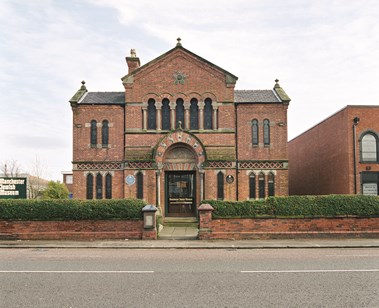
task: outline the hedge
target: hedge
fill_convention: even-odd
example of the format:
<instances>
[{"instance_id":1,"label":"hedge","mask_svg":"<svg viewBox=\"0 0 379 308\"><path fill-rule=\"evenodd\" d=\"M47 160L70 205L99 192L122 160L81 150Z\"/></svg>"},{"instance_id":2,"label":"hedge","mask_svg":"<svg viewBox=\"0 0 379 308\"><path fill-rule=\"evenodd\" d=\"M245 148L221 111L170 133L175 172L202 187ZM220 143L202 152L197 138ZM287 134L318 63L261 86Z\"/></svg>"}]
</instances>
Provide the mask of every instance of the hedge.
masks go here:
<instances>
[{"instance_id":1,"label":"hedge","mask_svg":"<svg viewBox=\"0 0 379 308\"><path fill-rule=\"evenodd\" d=\"M28 220L51 221L84 220L113 220L111 219L126 220L143 219L142 209L146 204L144 201L136 199L88 200L44 200L18 199L14 200L8 199L2 199L0 202L0 220Z\"/></svg>"},{"instance_id":2,"label":"hedge","mask_svg":"<svg viewBox=\"0 0 379 308\"><path fill-rule=\"evenodd\" d=\"M228 201L204 200L202 203L208 203L214 207L213 218L239 217L244 218L267 217L328 217L347 216L370 217L379 217L379 197L375 196L351 195L329 195L327 196L299 196L277 197L270 197L264 200L248 201L242 201L238 202Z\"/></svg>"}]
</instances>

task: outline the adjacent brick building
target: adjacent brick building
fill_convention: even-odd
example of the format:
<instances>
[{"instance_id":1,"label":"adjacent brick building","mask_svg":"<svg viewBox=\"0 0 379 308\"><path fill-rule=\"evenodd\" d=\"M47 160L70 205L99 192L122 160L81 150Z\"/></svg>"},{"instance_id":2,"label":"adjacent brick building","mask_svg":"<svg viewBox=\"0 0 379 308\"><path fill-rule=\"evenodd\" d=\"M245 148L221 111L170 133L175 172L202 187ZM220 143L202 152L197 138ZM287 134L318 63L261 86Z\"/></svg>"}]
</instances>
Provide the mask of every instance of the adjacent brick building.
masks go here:
<instances>
[{"instance_id":1,"label":"adjacent brick building","mask_svg":"<svg viewBox=\"0 0 379 308\"><path fill-rule=\"evenodd\" d=\"M89 198L141 198L159 207L164 216L195 216L197 205L204 199L244 200L266 197L270 195L288 195L287 120L287 110L290 100L276 79L273 90L235 90L236 76L184 48L178 39L177 46L142 67L134 49L126 60L128 67L128 74L122 78L124 92L88 92L84 83L70 101L73 113L73 197L82 199Z\"/></svg>"},{"instance_id":2,"label":"adjacent brick building","mask_svg":"<svg viewBox=\"0 0 379 308\"><path fill-rule=\"evenodd\" d=\"M379 173L378 139L379 135L379 106L348 106L323 121L289 142L289 154L290 168L289 172L290 194L295 195L351 194L369 194L378 195Z\"/></svg>"}]
</instances>

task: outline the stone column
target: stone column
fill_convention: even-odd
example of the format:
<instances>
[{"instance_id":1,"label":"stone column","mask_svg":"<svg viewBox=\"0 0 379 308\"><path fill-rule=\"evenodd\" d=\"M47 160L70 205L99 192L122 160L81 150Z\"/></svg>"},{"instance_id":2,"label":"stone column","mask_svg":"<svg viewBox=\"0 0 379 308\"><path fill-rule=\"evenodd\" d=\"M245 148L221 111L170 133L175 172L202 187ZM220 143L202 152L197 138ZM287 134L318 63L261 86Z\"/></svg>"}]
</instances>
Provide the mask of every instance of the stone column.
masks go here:
<instances>
[{"instance_id":1,"label":"stone column","mask_svg":"<svg viewBox=\"0 0 379 308\"><path fill-rule=\"evenodd\" d=\"M189 130L190 128L190 102L184 102L184 111L185 109L184 118L184 128L185 130Z\"/></svg>"},{"instance_id":2,"label":"stone column","mask_svg":"<svg viewBox=\"0 0 379 308\"><path fill-rule=\"evenodd\" d=\"M202 169L200 172L199 170L200 180L200 201L204 200L204 172Z\"/></svg>"},{"instance_id":3,"label":"stone column","mask_svg":"<svg viewBox=\"0 0 379 308\"><path fill-rule=\"evenodd\" d=\"M148 118L147 109L147 104L145 105L144 103L142 107L143 115L143 130L147 130L147 116Z\"/></svg>"},{"instance_id":4,"label":"stone column","mask_svg":"<svg viewBox=\"0 0 379 308\"><path fill-rule=\"evenodd\" d=\"M175 112L176 102L170 102L170 119L171 129L174 130L176 129L175 124Z\"/></svg>"},{"instance_id":5,"label":"stone column","mask_svg":"<svg viewBox=\"0 0 379 308\"><path fill-rule=\"evenodd\" d=\"M199 113L199 130L204 130L204 109L205 103L203 101L199 101L198 103Z\"/></svg>"},{"instance_id":6,"label":"stone column","mask_svg":"<svg viewBox=\"0 0 379 308\"><path fill-rule=\"evenodd\" d=\"M217 120L217 112L218 108L217 103L214 102L212 103L213 107L213 122L212 120L213 124L212 122L213 126L212 129L215 130L217 130L218 125Z\"/></svg>"},{"instance_id":7,"label":"stone column","mask_svg":"<svg viewBox=\"0 0 379 308\"><path fill-rule=\"evenodd\" d=\"M162 102L156 102L155 104L156 108L157 116L156 122L157 120L157 130L161 130L162 128L162 114L161 110L162 106Z\"/></svg>"},{"instance_id":8,"label":"stone column","mask_svg":"<svg viewBox=\"0 0 379 308\"><path fill-rule=\"evenodd\" d=\"M161 192L160 193L161 184L160 186L161 178L161 172L162 171L158 170L156 172L156 183L157 197L156 204L157 202L157 207L160 208Z\"/></svg>"}]
</instances>

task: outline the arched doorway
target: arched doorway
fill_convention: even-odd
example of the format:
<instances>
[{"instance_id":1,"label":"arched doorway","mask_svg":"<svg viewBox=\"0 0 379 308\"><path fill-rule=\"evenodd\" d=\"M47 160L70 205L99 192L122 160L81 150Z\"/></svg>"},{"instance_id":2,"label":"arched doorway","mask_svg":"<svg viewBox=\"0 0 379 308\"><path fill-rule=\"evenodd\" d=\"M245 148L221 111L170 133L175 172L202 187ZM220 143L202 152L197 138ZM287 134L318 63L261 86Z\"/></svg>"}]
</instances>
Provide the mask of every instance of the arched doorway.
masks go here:
<instances>
[{"instance_id":1,"label":"arched doorway","mask_svg":"<svg viewBox=\"0 0 379 308\"><path fill-rule=\"evenodd\" d=\"M163 158L163 164L165 184L165 210L166 216L181 217L196 216L196 199L197 193L196 186L196 165L197 161L195 152L187 145L181 143L177 143L168 148Z\"/></svg>"}]
</instances>

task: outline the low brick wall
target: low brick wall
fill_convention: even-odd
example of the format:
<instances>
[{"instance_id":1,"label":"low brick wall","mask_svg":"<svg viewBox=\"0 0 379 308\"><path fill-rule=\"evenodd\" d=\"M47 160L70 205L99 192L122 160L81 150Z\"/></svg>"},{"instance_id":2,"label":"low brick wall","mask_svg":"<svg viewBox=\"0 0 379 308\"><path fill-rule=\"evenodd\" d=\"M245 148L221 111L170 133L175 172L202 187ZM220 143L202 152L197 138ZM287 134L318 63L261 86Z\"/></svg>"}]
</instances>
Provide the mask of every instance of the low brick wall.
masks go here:
<instances>
[{"instance_id":1,"label":"low brick wall","mask_svg":"<svg viewBox=\"0 0 379 308\"><path fill-rule=\"evenodd\" d=\"M156 230L144 230L143 225L143 220L101 220L97 221L0 221L0 239L44 240L86 240L109 239L152 239L156 238Z\"/></svg>"},{"instance_id":2,"label":"low brick wall","mask_svg":"<svg viewBox=\"0 0 379 308\"><path fill-rule=\"evenodd\" d=\"M311 238L355 238L359 237L372 238L379 238L379 217L373 218L349 217L323 218L265 218L243 219L234 218L230 219L212 219L212 212L213 208L209 205L204 205L203 209L199 208L200 223L199 224L199 239L234 239L238 240L243 239L256 239Z\"/></svg>"}]
</instances>

